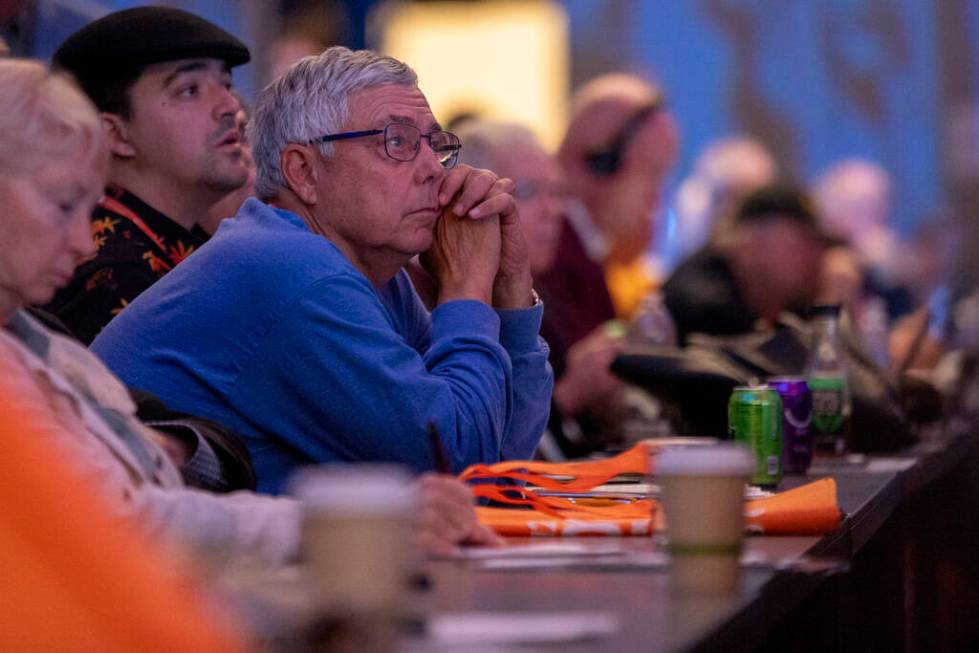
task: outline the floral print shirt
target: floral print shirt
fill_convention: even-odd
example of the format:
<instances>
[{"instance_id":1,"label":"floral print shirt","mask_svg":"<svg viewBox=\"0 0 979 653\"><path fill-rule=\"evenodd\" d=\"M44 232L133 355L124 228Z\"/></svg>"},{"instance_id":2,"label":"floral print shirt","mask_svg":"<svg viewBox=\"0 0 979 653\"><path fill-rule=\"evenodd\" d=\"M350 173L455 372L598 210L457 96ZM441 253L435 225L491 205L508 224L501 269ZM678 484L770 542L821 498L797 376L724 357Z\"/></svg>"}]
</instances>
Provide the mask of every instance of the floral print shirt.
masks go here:
<instances>
[{"instance_id":1,"label":"floral print shirt","mask_svg":"<svg viewBox=\"0 0 979 653\"><path fill-rule=\"evenodd\" d=\"M189 231L119 186L110 185L92 215L92 234L98 249L94 258L80 265L68 286L60 290L45 308L56 316L86 345L91 343L105 325L135 298L208 240L208 234L198 226Z\"/></svg>"}]
</instances>

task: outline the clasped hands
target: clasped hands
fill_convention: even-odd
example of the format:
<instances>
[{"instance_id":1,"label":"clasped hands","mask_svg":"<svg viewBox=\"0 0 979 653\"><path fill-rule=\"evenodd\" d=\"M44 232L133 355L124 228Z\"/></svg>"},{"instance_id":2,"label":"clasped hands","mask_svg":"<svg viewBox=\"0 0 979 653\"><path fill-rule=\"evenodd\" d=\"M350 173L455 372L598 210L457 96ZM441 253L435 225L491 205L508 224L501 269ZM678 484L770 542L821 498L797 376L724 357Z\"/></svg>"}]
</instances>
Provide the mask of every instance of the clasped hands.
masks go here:
<instances>
[{"instance_id":1,"label":"clasped hands","mask_svg":"<svg viewBox=\"0 0 979 653\"><path fill-rule=\"evenodd\" d=\"M433 245L422 258L423 264L438 282L438 303L459 299L474 299L502 309L525 308L533 304L532 280L530 272L527 247L520 225L519 214L512 192L514 185L510 179L500 178L492 171L460 165L448 171L442 182L437 196L442 212L435 227Z\"/></svg>"}]
</instances>

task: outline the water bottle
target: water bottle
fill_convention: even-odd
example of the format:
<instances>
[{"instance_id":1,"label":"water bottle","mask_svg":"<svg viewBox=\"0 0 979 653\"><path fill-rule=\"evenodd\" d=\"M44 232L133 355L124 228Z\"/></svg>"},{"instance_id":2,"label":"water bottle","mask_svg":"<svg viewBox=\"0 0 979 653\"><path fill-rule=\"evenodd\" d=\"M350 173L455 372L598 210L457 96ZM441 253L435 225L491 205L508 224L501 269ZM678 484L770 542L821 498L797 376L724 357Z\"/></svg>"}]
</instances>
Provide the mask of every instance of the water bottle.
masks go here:
<instances>
[{"instance_id":1,"label":"water bottle","mask_svg":"<svg viewBox=\"0 0 979 653\"><path fill-rule=\"evenodd\" d=\"M846 365L838 328L840 305L824 305L813 307L813 342L806 373L813 399L812 423L814 453L837 456L843 455L847 449L847 436L851 407Z\"/></svg>"},{"instance_id":2,"label":"water bottle","mask_svg":"<svg viewBox=\"0 0 979 653\"><path fill-rule=\"evenodd\" d=\"M653 292L646 296L641 303L640 308L627 333L627 341L629 345L675 345L677 341L675 324L665 304L661 293Z\"/></svg>"}]
</instances>

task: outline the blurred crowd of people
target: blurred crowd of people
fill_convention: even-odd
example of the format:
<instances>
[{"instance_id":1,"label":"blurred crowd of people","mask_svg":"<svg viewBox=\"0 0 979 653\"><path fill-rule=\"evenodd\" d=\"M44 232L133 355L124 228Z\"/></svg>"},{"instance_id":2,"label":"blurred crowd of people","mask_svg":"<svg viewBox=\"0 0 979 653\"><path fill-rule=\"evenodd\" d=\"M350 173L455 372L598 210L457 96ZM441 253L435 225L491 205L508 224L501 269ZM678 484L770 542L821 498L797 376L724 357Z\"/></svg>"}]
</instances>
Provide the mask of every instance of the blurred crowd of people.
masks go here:
<instances>
[{"instance_id":1,"label":"blurred crowd of people","mask_svg":"<svg viewBox=\"0 0 979 653\"><path fill-rule=\"evenodd\" d=\"M21 57L0 60L0 194L6 208L0 223L0 379L7 439L38 438L101 493L112 515L138 523L151 535L220 545L280 564L296 559L302 515L298 501L279 495L295 468L320 462L396 462L418 473L423 506L417 540L430 552L451 550L457 543L494 544L496 537L476 523L469 492L443 473L508 459L576 457L635 439L638 422L671 422L669 408L623 381L611 371L618 355L644 345L678 350L698 335L726 337L775 331L788 319L804 319L816 304L840 304L850 316L859 344L884 376L895 380L911 369L944 369L958 299L950 284L960 240L948 216L926 222L912 241L903 241L891 224L891 181L882 165L858 158L842 158L806 185L787 177L765 145L745 135L726 136L706 147L672 198L664 194L680 152L683 116L675 115L664 90L637 76L618 72L593 79L575 91L565 138L552 154L526 126L469 115L444 131L407 64L376 53L335 47L284 66L251 109L233 89L231 70L251 58L243 42L197 16L173 9L139 8L111 14L70 32L54 51L54 71ZM655 217L665 203L674 210L676 262L655 259ZM9 34L27 39L25 13Z\"/></svg>"},{"instance_id":2,"label":"blurred crowd of people","mask_svg":"<svg viewBox=\"0 0 979 653\"><path fill-rule=\"evenodd\" d=\"M575 93L566 137L550 157L525 127L466 115L458 129L464 143L462 158L513 179L528 242L540 257L532 262L536 286L547 307L541 332L550 345L555 385L547 443L556 436L557 448L545 447L548 455L579 454L629 435L621 429L630 404L626 384L608 370L616 356L638 343L683 346L690 335L733 336L777 331L788 315L805 321L813 305L840 304L863 352L895 385L908 369L929 370L939 362L949 341L946 322L949 286L958 265L958 226L948 215L925 221L911 240L901 238L890 221L892 200L889 175L880 164L849 156L825 168L808 184L787 175L764 143L744 135L725 136L707 145L673 196L664 200L664 184L677 158L682 117L673 116L662 90L637 76L615 73L592 80ZM652 240L665 202L672 213L671 261L652 255L666 248Z\"/></svg>"}]
</instances>

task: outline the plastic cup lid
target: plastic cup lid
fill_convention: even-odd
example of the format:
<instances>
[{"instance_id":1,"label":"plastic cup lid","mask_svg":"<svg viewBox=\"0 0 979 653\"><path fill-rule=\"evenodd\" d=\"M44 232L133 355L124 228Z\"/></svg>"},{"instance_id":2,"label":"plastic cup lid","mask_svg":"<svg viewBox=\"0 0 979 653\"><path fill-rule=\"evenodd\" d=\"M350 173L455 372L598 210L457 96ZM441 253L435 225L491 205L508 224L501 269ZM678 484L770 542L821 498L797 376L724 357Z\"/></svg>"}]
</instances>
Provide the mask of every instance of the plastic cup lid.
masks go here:
<instances>
[{"instance_id":1,"label":"plastic cup lid","mask_svg":"<svg viewBox=\"0 0 979 653\"><path fill-rule=\"evenodd\" d=\"M653 465L654 473L658 475L709 475L713 476L732 475L750 475L754 469L753 459L745 447L734 443L724 443L710 446L684 447L670 447L656 457Z\"/></svg>"},{"instance_id":2,"label":"plastic cup lid","mask_svg":"<svg viewBox=\"0 0 979 653\"><path fill-rule=\"evenodd\" d=\"M302 501L307 511L352 514L368 516L372 514L403 515L412 513L417 505L417 492L412 477L404 468L394 465L348 465L330 464L303 468L293 475L289 483L290 493Z\"/></svg>"}]
</instances>

